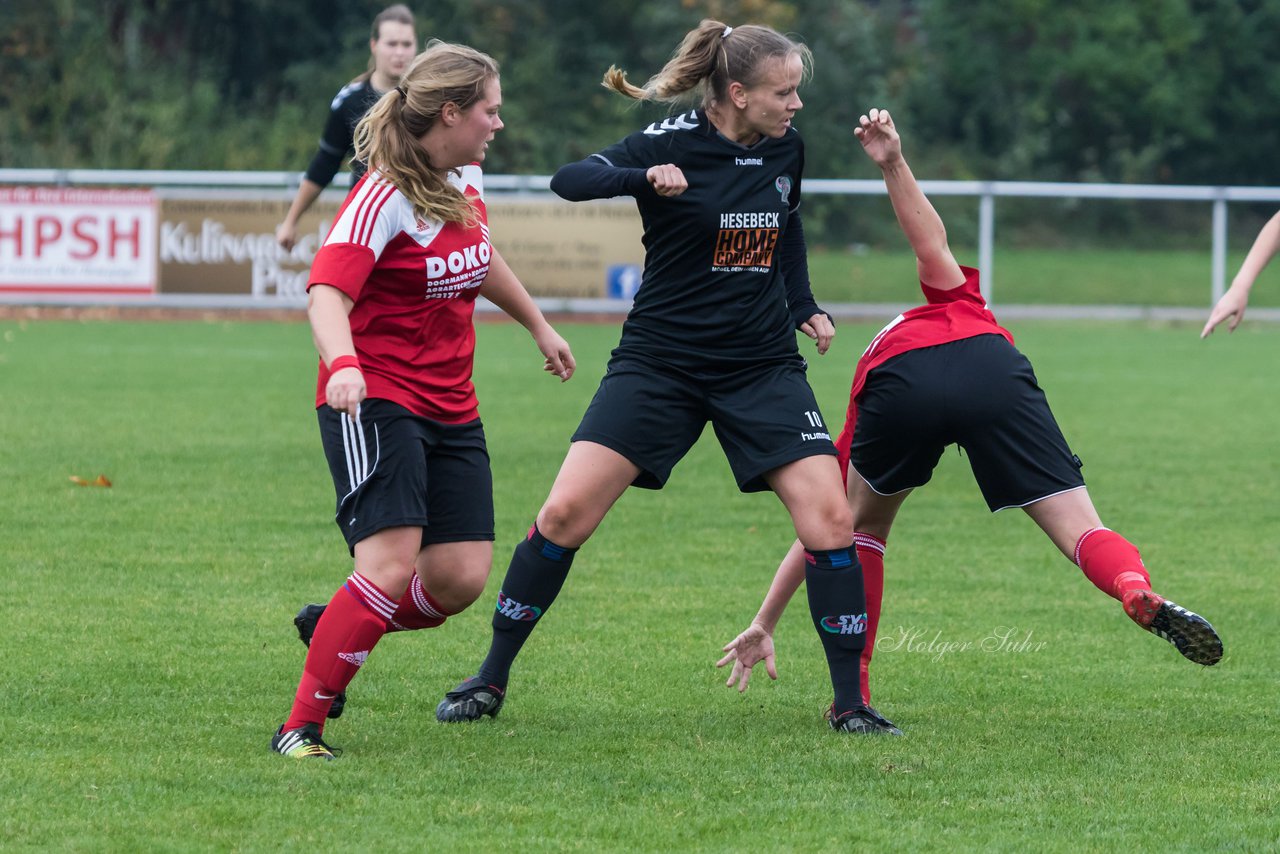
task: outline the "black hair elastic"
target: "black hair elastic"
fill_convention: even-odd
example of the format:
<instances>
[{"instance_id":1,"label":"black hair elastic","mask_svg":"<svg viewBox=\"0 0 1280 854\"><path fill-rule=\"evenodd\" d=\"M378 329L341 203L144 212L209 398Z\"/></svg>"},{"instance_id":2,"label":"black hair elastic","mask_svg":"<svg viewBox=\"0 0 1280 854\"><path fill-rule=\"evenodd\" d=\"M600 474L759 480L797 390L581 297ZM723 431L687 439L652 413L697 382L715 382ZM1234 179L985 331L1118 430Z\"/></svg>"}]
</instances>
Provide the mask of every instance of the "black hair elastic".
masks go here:
<instances>
[{"instance_id":1,"label":"black hair elastic","mask_svg":"<svg viewBox=\"0 0 1280 854\"><path fill-rule=\"evenodd\" d=\"M401 96L407 102L407 91L400 85L396 85L395 89Z\"/></svg>"}]
</instances>

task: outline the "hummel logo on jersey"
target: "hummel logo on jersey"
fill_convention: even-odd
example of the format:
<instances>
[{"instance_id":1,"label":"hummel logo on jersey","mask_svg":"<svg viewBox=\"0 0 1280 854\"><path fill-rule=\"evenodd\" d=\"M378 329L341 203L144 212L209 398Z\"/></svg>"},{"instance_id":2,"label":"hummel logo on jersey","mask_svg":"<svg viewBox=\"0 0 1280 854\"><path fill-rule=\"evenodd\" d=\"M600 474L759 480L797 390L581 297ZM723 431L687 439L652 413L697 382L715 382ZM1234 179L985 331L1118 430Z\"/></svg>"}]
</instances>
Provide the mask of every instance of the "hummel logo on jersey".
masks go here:
<instances>
[{"instance_id":1,"label":"hummel logo on jersey","mask_svg":"<svg viewBox=\"0 0 1280 854\"><path fill-rule=\"evenodd\" d=\"M865 633L868 616L864 613L856 615L844 615L824 617L821 621L821 626L823 630L829 633L845 635Z\"/></svg>"},{"instance_id":2,"label":"hummel logo on jersey","mask_svg":"<svg viewBox=\"0 0 1280 854\"><path fill-rule=\"evenodd\" d=\"M668 118L659 123L655 122L645 129L644 134L652 136L660 135L670 131L692 129L697 128L696 111L691 111L677 116Z\"/></svg>"},{"instance_id":3,"label":"hummel logo on jersey","mask_svg":"<svg viewBox=\"0 0 1280 854\"><path fill-rule=\"evenodd\" d=\"M740 166L764 166L764 161L762 157L751 158L745 157L735 157L735 165Z\"/></svg>"},{"instance_id":4,"label":"hummel logo on jersey","mask_svg":"<svg viewBox=\"0 0 1280 854\"><path fill-rule=\"evenodd\" d=\"M525 605L500 592L498 596L496 610L502 615L516 621L533 621L539 618L543 611L535 606Z\"/></svg>"},{"instance_id":5,"label":"hummel logo on jersey","mask_svg":"<svg viewBox=\"0 0 1280 854\"><path fill-rule=\"evenodd\" d=\"M352 653L341 652L337 654L339 658L360 668L368 658L369 651L360 651Z\"/></svg>"}]
</instances>

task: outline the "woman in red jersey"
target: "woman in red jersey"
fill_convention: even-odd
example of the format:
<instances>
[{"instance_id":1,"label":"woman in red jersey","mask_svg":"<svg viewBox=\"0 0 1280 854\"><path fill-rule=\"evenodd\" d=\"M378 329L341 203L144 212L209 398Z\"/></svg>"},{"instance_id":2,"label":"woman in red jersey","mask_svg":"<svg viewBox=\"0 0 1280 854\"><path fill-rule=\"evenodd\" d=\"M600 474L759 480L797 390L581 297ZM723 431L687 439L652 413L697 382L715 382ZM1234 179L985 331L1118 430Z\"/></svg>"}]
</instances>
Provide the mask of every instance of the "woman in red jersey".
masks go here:
<instances>
[{"instance_id":1,"label":"woman in red jersey","mask_svg":"<svg viewBox=\"0 0 1280 854\"><path fill-rule=\"evenodd\" d=\"M567 381L575 365L567 343L548 323L489 239L480 164L495 133L503 127L498 67L490 57L464 46L434 43L417 57L402 81L372 108L356 129L356 152L371 168L351 192L311 269L308 313L320 359L316 402L321 434L337 492L336 520L355 559L355 570L324 608L306 608L297 621L310 647L292 711L271 742L272 749L287 756L332 759L336 753L321 739L325 719L378 640L388 631L434 627L472 603L482 591L491 565L494 518L489 460L471 377L475 336L472 315L476 296L486 297L527 328L545 359L545 369Z\"/></svg>"},{"instance_id":2,"label":"woman in red jersey","mask_svg":"<svg viewBox=\"0 0 1280 854\"><path fill-rule=\"evenodd\" d=\"M902 154L900 138L887 111L872 109L854 130L866 153L881 169L896 216L916 255L919 281L927 303L902 314L875 336L856 367L844 429L837 442L855 525L855 546L864 571L868 621L861 665L862 701L870 708L868 670L874 647L882 594L885 544L898 510L912 490L927 483L946 445L955 443L964 449L990 510L1021 507L1095 586L1121 602L1124 610L1137 624L1173 643L1180 653L1197 664L1212 665L1222 657L1222 644L1209 622L1154 593L1136 547L1103 525L1085 487L1079 459L1069 450L1027 359L1014 348L1012 336L996 322L978 288L978 270L958 265L949 249L943 223L917 183ZM745 691L753 665L764 660L769 677L776 679L772 633L783 610L805 576L802 553L796 543L781 564L752 626L728 644L718 665L734 664L727 684ZM901 734L892 723L875 713L879 724L863 731Z\"/></svg>"}]
</instances>

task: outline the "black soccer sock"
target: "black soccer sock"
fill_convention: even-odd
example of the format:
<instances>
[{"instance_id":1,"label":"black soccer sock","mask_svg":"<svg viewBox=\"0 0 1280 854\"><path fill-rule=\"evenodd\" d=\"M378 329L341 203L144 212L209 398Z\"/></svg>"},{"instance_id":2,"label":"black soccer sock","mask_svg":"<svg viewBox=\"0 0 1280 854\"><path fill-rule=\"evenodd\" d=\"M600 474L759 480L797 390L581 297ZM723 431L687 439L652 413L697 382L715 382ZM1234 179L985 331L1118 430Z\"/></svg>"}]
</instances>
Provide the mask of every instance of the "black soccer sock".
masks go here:
<instances>
[{"instance_id":1,"label":"black soccer sock","mask_svg":"<svg viewBox=\"0 0 1280 854\"><path fill-rule=\"evenodd\" d=\"M833 685L836 713L847 711L861 704L860 679L860 658L864 647L867 622L865 595L861 568L852 543L848 548L825 551L806 551L806 586L811 614L826 655Z\"/></svg>"},{"instance_id":2,"label":"black soccer sock","mask_svg":"<svg viewBox=\"0 0 1280 854\"><path fill-rule=\"evenodd\" d=\"M488 683L501 688L506 688L511 666L538 621L555 600L566 578L577 550L556 545L542 536L535 524L526 538L516 546L500 592L492 622L493 632L490 650L477 675Z\"/></svg>"}]
</instances>

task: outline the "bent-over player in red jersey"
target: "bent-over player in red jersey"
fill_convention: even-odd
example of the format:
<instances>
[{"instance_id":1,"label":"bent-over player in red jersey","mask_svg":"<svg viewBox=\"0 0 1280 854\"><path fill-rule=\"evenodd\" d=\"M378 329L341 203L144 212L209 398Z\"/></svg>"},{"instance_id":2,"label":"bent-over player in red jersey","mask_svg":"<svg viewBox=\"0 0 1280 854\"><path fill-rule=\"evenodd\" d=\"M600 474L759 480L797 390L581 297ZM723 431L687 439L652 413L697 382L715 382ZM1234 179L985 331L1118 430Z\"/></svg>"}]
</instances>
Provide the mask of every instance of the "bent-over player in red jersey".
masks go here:
<instances>
[{"instance_id":1,"label":"bent-over player in red jersey","mask_svg":"<svg viewBox=\"0 0 1280 854\"><path fill-rule=\"evenodd\" d=\"M949 248L943 223L917 183L902 154L900 139L888 111L872 109L854 130L866 153L881 169L896 216L915 253L920 284L927 302L900 315L873 338L856 367L844 429L837 444L855 524L855 546L864 572L868 623L861 663L862 701L870 707L869 671L881 605L886 542L896 513L912 490L927 483L945 447L953 442L963 448L991 511L1020 506L1095 586L1122 603L1125 613L1141 627L1171 642L1183 656L1200 665L1214 665L1223 655L1222 643L1207 620L1154 593L1137 548L1121 535L1104 527L1085 487L1079 459L1069 450L1028 361L1013 345L1012 336L996 322L979 289L978 270L958 265ZM805 577L802 551L797 543L782 562L760 610L750 627L727 645L719 666L734 664L727 684L745 691L753 666L764 660L769 677L777 679L772 634L784 608ZM895 726L879 715L878 727L864 731L901 734Z\"/></svg>"}]
</instances>

